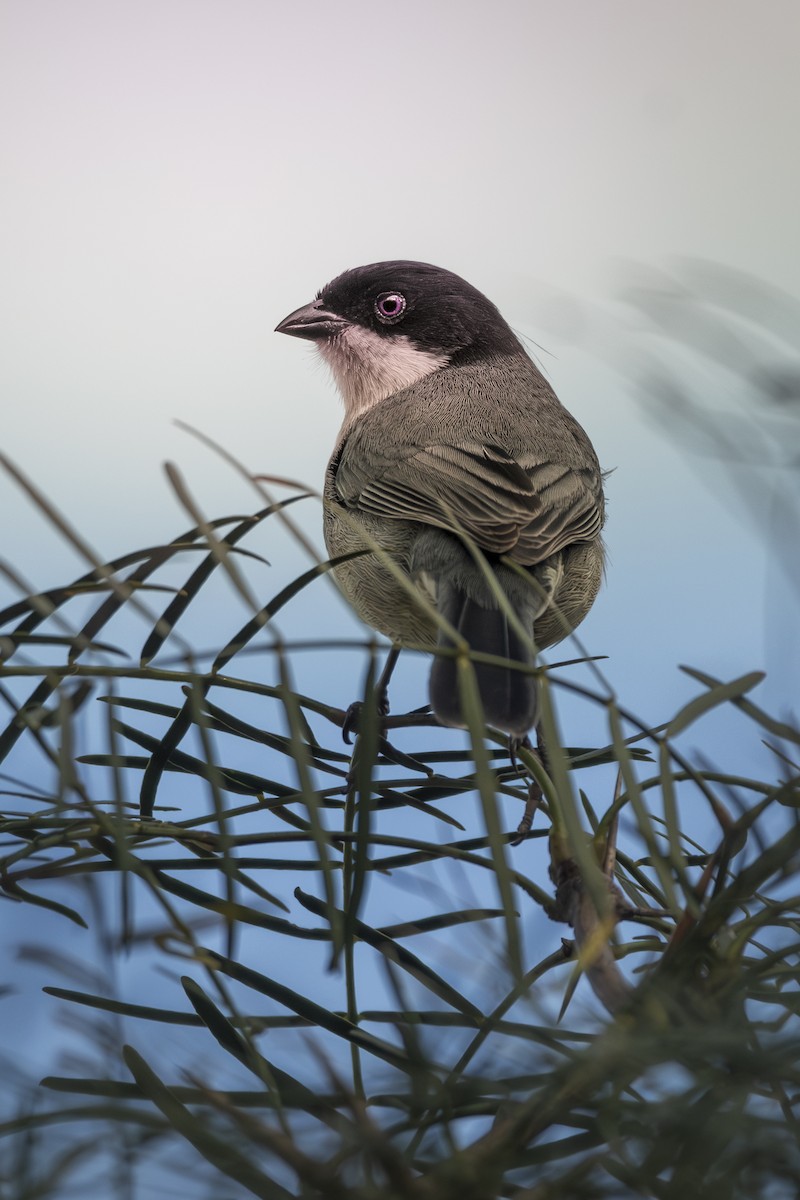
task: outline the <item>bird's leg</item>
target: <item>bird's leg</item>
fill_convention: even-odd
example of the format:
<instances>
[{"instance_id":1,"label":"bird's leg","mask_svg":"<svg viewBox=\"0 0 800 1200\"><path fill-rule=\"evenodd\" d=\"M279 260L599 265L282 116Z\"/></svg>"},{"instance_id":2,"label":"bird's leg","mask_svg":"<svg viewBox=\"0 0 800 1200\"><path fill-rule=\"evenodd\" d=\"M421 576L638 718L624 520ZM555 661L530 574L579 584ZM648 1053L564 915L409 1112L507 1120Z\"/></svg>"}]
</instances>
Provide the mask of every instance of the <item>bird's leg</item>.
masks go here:
<instances>
[{"instance_id":1,"label":"bird's leg","mask_svg":"<svg viewBox=\"0 0 800 1200\"><path fill-rule=\"evenodd\" d=\"M388 698L388 686L400 654L400 648L394 645L389 652L385 663L374 690L376 706L379 717L383 718L388 715L390 708ZM342 736L346 744L351 744L351 736L357 732L363 705L363 701L354 701L349 706L345 714L342 727Z\"/></svg>"}]
</instances>

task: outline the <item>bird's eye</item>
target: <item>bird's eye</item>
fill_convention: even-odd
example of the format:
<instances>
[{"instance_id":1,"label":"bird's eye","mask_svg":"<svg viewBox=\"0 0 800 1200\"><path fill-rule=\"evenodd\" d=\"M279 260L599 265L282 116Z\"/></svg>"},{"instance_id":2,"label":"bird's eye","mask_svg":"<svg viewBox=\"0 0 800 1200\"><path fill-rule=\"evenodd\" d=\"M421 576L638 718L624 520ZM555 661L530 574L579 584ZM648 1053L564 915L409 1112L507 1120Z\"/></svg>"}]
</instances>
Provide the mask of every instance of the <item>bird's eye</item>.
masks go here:
<instances>
[{"instance_id":1,"label":"bird's eye","mask_svg":"<svg viewBox=\"0 0 800 1200\"><path fill-rule=\"evenodd\" d=\"M400 292L390 291L379 294L375 300L374 309L376 315L382 324L393 324L399 322L402 318L406 309L406 299Z\"/></svg>"}]
</instances>

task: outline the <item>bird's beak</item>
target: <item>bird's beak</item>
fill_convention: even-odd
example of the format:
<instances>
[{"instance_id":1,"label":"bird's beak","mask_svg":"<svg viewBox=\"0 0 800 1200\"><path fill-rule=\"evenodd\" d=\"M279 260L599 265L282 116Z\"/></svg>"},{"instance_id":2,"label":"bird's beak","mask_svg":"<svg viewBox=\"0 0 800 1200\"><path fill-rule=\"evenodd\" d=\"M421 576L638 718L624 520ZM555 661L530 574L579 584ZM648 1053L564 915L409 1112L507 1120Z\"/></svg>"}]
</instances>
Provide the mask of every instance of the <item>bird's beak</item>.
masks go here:
<instances>
[{"instance_id":1,"label":"bird's beak","mask_svg":"<svg viewBox=\"0 0 800 1200\"><path fill-rule=\"evenodd\" d=\"M331 337L340 332L347 326L347 321L326 308L323 301L317 300L292 312L278 324L275 331L289 335L310 340L320 340Z\"/></svg>"}]
</instances>

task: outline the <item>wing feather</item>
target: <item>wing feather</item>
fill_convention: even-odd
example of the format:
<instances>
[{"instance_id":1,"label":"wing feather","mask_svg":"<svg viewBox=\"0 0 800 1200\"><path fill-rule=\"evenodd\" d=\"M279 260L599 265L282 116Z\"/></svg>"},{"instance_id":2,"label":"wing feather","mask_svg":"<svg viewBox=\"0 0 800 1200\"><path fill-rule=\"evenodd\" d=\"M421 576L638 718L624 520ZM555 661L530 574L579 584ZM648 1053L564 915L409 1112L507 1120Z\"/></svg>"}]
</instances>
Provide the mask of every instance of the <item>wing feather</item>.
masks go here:
<instances>
[{"instance_id":1,"label":"wing feather","mask_svg":"<svg viewBox=\"0 0 800 1200\"><path fill-rule=\"evenodd\" d=\"M410 447L408 453L384 464L379 476L368 477L352 463L345 443L336 465L335 488L344 505L384 518L415 521L469 534L485 552L508 555L528 566L542 560L573 542L592 540L599 535L603 520L600 470L587 470L525 454L515 457L496 445L466 442Z\"/></svg>"}]
</instances>

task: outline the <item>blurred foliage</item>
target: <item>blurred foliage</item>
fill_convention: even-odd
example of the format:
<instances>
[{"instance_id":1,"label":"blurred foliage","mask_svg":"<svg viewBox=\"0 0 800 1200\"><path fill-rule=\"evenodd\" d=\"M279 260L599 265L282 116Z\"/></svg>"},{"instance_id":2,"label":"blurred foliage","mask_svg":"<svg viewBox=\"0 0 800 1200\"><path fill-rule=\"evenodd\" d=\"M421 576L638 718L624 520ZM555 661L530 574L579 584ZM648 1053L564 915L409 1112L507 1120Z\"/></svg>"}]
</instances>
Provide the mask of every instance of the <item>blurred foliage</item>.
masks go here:
<instances>
[{"instance_id":1,"label":"blurred foliage","mask_svg":"<svg viewBox=\"0 0 800 1200\"><path fill-rule=\"evenodd\" d=\"M172 542L100 563L30 482L6 466L87 560L86 573L69 585L22 597L0 613L0 697L8 715L0 736L1 868L7 911L45 910L48 930L79 928L83 951L24 943L23 960L37 968L73 1042L89 1047L37 1084L25 1077L26 1046L5 1070L12 1107L0 1129L1 1200L83 1194L130 1200L139 1195L302 1197L570 1200L613 1198L780 1200L800 1193L800 956L800 731L762 709L753 697L759 674L721 682L694 670L695 697L657 728L645 727L612 693L597 662L541 669L544 759L524 748L515 759L469 705L471 737L437 730L427 709L388 717L380 729L374 703L379 647L347 648L365 664L360 727L352 757L339 738L346 711L297 689L297 655L321 652L329 643L281 638L274 619L332 566L315 562L260 607L247 574L271 528L293 531L294 494L250 514L205 522L173 468L171 479L194 524ZM685 754L682 738L710 715L731 722L731 747L767 745L773 768L765 780ZM206 653L184 632L189 614L221 576L249 613ZM563 746L557 713L567 692L602 716L608 732L604 746ZM539 799L533 828L519 839L516 828L531 795ZM130 655L132 613L147 625L137 656ZM400 895L406 917L386 923Z\"/></svg>"},{"instance_id":2,"label":"blurred foliage","mask_svg":"<svg viewBox=\"0 0 800 1200\"><path fill-rule=\"evenodd\" d=\"M800 300L741 271L703 260L684 260L670 273L639 269L629 280L622 297L639 322L648 350L638 375L638 394L663 433L695 456L704 478L729 501L733 510L751 520L767 545L790 550L776 555L776 565L800 594L800 556L791 551L796 547L800 517Z\"/></svg>"}]
</instances>

